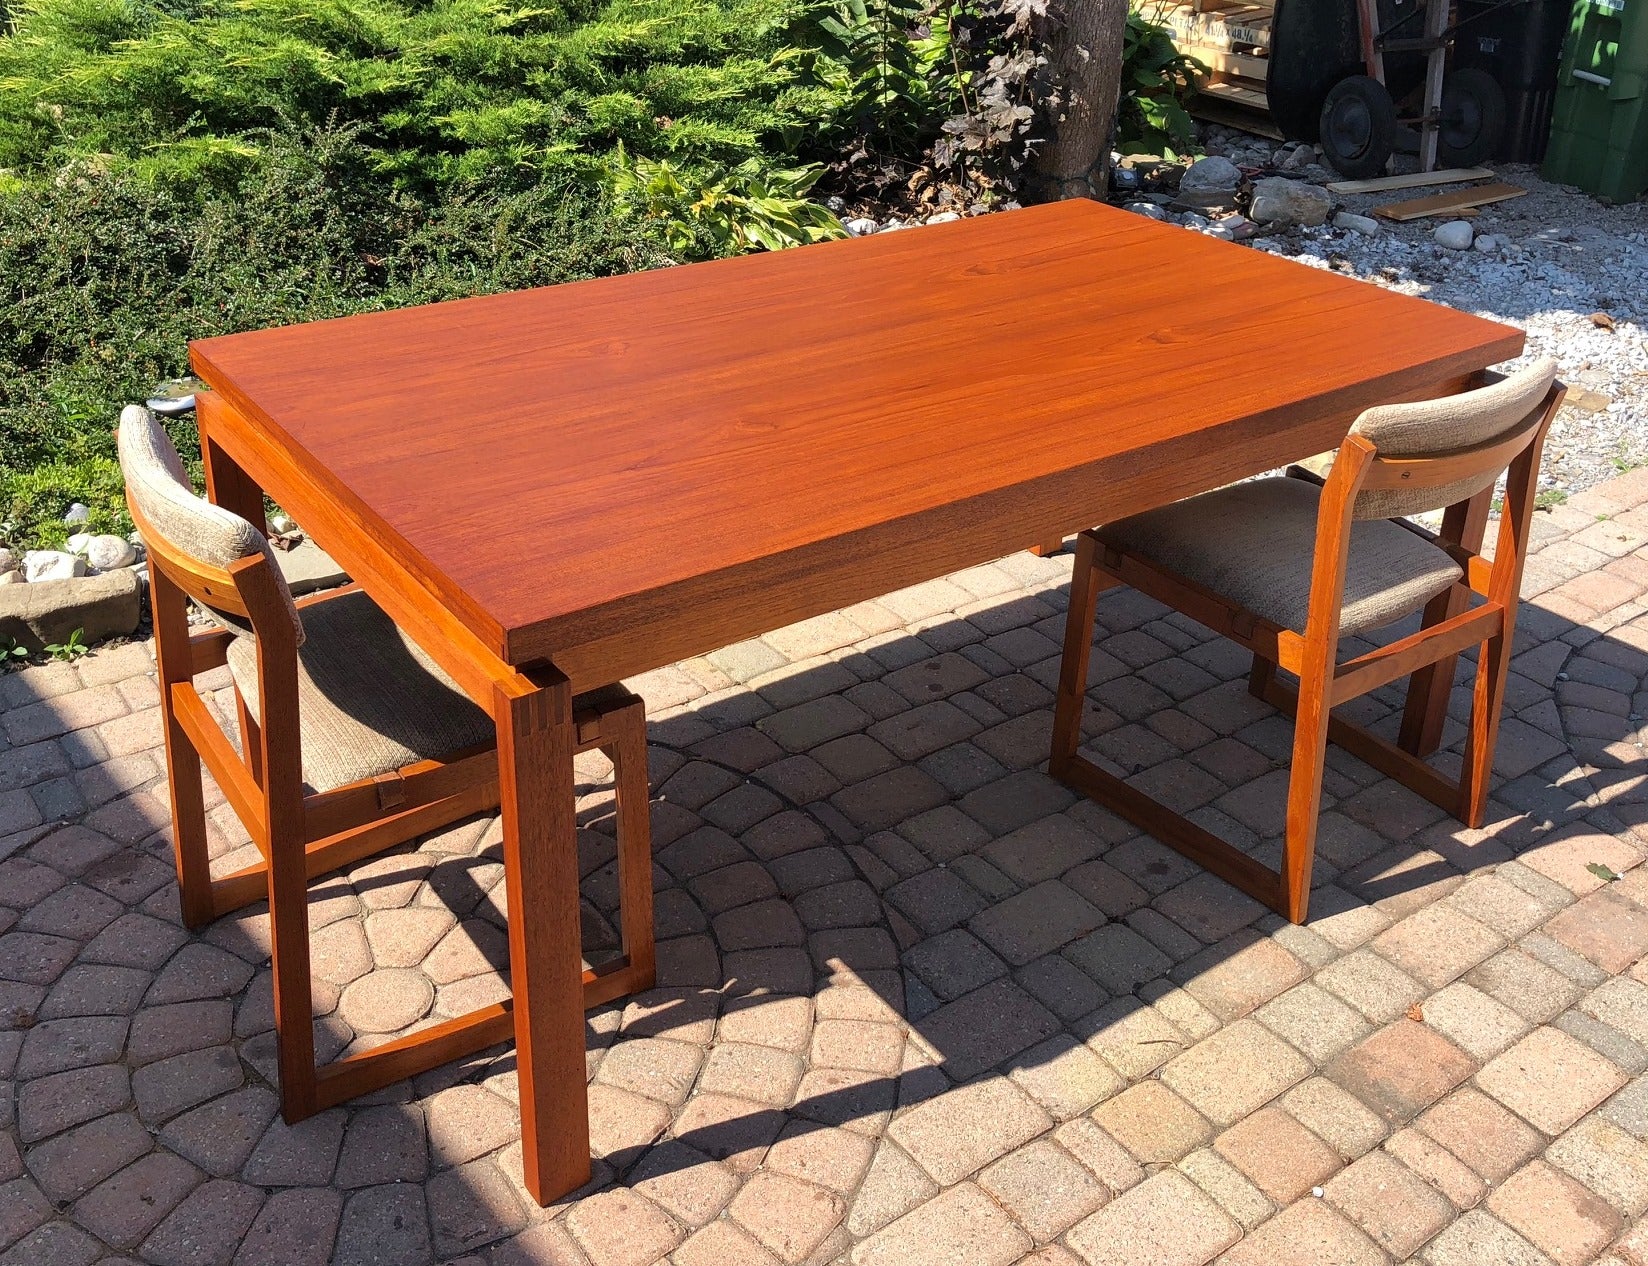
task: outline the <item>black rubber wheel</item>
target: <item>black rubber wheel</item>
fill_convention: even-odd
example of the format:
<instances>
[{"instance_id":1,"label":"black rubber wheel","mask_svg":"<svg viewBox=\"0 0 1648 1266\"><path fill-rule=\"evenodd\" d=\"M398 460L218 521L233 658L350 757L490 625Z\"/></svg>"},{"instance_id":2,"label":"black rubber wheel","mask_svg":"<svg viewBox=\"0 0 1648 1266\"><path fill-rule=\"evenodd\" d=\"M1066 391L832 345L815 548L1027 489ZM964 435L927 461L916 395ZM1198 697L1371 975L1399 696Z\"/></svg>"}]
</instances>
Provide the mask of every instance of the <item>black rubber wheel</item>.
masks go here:
<instances>
[{"instance_id":1,"label":"black rubber wheel","mask_svg":"<svg viewBox=\"0 0 1648 1266\"><path fill-rule=\"evenodd\" d=\"M1485 160L1497 149L1505 126L1507 102L1503 87L1486 71L1475 67L1454 72L1444 80L1437 156L1444 167L1472 167Z\"/></svg>"},{"instance_id":2,"label":"black rubber wheel","mask_svg":"<svg viewBox=\"0 0 1648 1266\"><path fill-rule=\"evenodd\" d=\"M1366 179L1381 175L1393 151L1398 126L1396 107L1387 89L1376 80L1366 75L1353 75L1340 81L1330 89L1320 111L1319 144L1327 160L1335 170L1348 179Z\"/></svg>"}]
</instances>

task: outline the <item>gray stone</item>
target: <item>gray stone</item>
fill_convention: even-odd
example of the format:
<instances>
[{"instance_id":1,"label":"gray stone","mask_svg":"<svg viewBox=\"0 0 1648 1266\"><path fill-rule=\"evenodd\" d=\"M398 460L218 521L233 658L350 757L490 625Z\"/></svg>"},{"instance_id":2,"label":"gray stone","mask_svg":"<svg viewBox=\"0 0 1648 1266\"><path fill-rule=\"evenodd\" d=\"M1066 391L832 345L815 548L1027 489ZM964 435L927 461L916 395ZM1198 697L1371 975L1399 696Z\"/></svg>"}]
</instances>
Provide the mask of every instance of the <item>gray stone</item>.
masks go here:
<instances>
[{"instance_id":1,"label":"gray stone","mask_svg":"<svg viewBox=\"0 0 1648 1266\"><path fill-rule=\"evenodd\" d=\"M1335 215L1332 222L1335 227L1367 236L1376 236L1380 230L1380 226L1376 218L1342 211Z\"/></svg>"},{"instance_id":2,"label":"gray stone","mask_svg":"<svg viewBox=\"0 0 1648 1266\"><path fill-rule=\"evenodd\" d=\"M1226 157L1209 156L1198 160L1190 165L1183 174L1179 187L1182 192L1235 190L1241 182L1241 173L1238 167Z\"/></svg>"},{"instance_id":3,"label":"gray stone","mask_svg":"<svg viewBox=\"0 0 1648 1266\"><path fill-rule=\"evenodd\" d=\"M844 220L844 226L848 233L855 237L867 236L875 233L879 227L875 221L867 217L856 217Z\"/></svg>"},{"instance_id":4,"label":"gray stone","mask_svg":"<svg viewBox=\"0 0 1648 1266\"><path fill-rule=\"evenodd\" d=\"M275 557L291 591L297 596L318 590L337 587L348 582L349 578L336 561L311 541L306 540L289 550L275 550Z\"/></svg>"},{"instance_id":5,"label":"gray stone","mask_svg":"<svg viewBox=\"0 0 1648 1266\"><path fill-rule=\"evenodd\" d=\"M26 580L32 583L53 580L62 580L84 575L86 570L86 560L64 551L36 550L25 553L23 560L23 570Z\"/></svg>"},{"instance_id":6,"label":"gray stone","mask_svg":"<svg viewBox=\"0 0 1648 1266\"><path fill-rule=\"evenodd\" d=\"M1280 177L1269 177L1255 182L1251 216L1257 222L1312 227L1324 224L1332 209L1332 198L1324 190L1301 181Z\"/></svg>"},{"instance_id":7,"label":"gray stone","mask_svg":"<svg viewBox=\"0 0 1648 1266\"><path fill-rule=\"evenodd\" d=\"M1434 240L1443 247L1452 250L1461 251L1470 249L1474 238L1474 228L1468 221L1456 220L1438 226L1433 233Z\"/></svg>"},{"instance_id":8,"label":"gray stone","mask_svg":"<svg viewBox=\"0 0 1648 1266\"><path fill-rule=\"evenodd\" d=\"M1307 144L1298 147L1281 159L1280 165L1284 170L1293 171L1299 171L1312 164L1316 156L1316 151L1314 146Z\"/></svg>"},{"instance_id":9,"label":"gray stone","mask_svg":"<svg viewBox=\"0 0 1648 1266\"><path fill-rule=\"evenodd\" d=\"M1154 203L1146 201L1136 201L1125 204L1124 209L1130 212L1142 215L1155 220L1167 220L1166 213Z\"/></svg>"},{"instance_id":10,"label":"gray stone","mask_svg":"<svg viewBox=\"0 0 1648 1266\"><path fill-rule=\"evenodd\" d=\"M0 585L21 584L25 583L25 579L22 573L15 569L0 572Z\"/></svg>"},{"instance_id":11,"label":"gray stone","mask_svg":"<svg viewBox=\"0 0 1648 1266\"><path fill-rule=\"evenodd\" d=\"M84 552L88 565L95 571L110 571L129 566L137 561L137 551L129 541L117 535L105 534L92 537L87 543Z\"/></svg>"},{"instance_id":12,"label":"gray stone","mask_svg":"<svg viewBox=\"0 0 1648 1266\"><path fill-rule=\"evenodd\" d=\"M11 639L35 652L47 645L64 643L77 630L81 630L81 640L88 645L104 638L134 633L139 623L141 583L135 572L123 569L99 575L8 586L0 597L0 641Z\"/></svg>"}]
</instances>

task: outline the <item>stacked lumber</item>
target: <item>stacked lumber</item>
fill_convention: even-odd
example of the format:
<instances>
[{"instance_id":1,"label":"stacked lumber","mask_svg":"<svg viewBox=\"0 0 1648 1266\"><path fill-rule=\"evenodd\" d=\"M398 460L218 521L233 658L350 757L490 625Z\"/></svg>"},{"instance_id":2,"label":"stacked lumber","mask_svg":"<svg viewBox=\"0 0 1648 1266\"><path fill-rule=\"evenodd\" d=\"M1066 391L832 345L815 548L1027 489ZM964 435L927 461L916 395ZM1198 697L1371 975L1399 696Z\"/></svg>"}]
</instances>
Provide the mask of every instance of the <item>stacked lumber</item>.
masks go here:
<instances>
[{"instance_id":1,"label":"stacked lumber","mask_svg":"<svg viewBox=\"0 0 1648 1266\"><path fill-rule=\"evenodd\" d=\"M1212 121L1234 122L1247 128L1264 121L1269 132L1266 87L1273 6L1263 0L1166 0L1148 13L1167 25L1176 48L1206 65L1210 71L1198 85L1199 97L1192 107L1193 112ZM1229 107L1242 112L1232 119Z\"/></svg>"}]
</instances>

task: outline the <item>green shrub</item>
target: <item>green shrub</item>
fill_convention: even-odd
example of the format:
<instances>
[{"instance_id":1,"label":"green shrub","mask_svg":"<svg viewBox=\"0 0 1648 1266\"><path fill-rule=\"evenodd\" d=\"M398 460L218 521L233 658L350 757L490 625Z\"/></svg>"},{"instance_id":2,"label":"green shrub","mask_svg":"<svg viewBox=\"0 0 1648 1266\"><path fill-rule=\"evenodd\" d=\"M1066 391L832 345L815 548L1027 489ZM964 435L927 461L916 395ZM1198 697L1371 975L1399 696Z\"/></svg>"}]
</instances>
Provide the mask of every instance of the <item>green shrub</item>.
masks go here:
<instances>
[{"instance_id":1,"label":"green shrub","mask_svg":"<svg viewBox=\"0 0 1648 1266\"><path fill-rule=\"evenodd\" d=\"M350 128L262 136L260 171L232 193L200 203L128 172L101 174L85 167L0 198L0 540L53 543L62 537L60 518L72 500L88 504L97 530L128 531L114 473L112 432L120 406L149 395L158 381L184 372L190 338L655 267L714 249L691 237L672 249L659 225L618 220L605 194L562 174L513 190L458 184L438 200L385 190L362 174L373 157ZM192 421L185 418L173 433L185 455L196 454Z\"/></svg>"},{"instance_id":2,"label":"green shrub","mask_svg":"<svg viewBox=\"0 0 1648 1266\"><path fill-rule=\"evenodd\" d=\"M1194 91L1193 78L1207 69L1201 63L1177 50L1161 17L1158 4L1148 12L1136 7L1129 11L1124 41L1121 92L1117 120L1118 145L1123 153L1146 153L1169 156L1189 150L1195 143L1192 120L1185 106Z\"/></svg>"},{"instance_id":3,"label":"green shrub","mask_svg":"<svg viewBox=\"0 0 1648 1266\"><path fill-rule=\"evenodd\" d=\"M0 41L0 166L25 175L88 159L177 187L229 189L267 152L262 129L356 123L370 167L401 187L419 190L570 167L587 175L609 165L618 148L713 175L764 154L773 136L807 127L829 105L821 88L803 85L786 34L804 0L572 0L566 5L525 7L487 0L29 0L12 10L13 33Z\"/></svg>"}]
</instances>

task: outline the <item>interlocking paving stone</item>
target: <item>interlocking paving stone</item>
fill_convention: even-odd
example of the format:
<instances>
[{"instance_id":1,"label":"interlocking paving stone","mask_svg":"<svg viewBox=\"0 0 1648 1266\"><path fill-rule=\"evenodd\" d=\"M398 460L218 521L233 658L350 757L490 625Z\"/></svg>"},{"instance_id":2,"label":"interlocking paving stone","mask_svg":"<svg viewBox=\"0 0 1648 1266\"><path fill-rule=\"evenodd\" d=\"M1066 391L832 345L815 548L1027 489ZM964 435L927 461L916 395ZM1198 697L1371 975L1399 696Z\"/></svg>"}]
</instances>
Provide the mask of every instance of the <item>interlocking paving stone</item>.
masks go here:
<instances>
[{"instance_id":1,"label":"interlocking paving stone","mask_svg":"<svg viewBox=\"0 0 1648 1266\"><path fill-rule=\"evenodd\" d=\"M1173 1163L1212 1139L1213 1129L1205 1119L1160 1081L1145 1080L1105 1101L1092 1114L1093 1120L1130 1151L1141 1164Z\"/></svg>"},{"instance_id":2,"label":"interlocking paving stone","mask_svg":"<svg viewBox=\"0 0 1648 1266\"><path fill-rule=\"evenodd\" d=\"M1476 1082L1482 1089L1548 1134L1554 1135L1562 1132L1625 1083L1626 1077L1618 1068L1565 1033L1549 1027L1538 1029L1481 1069Z\"/></svg>"},{"instance_id":3,"label":"interlocking paving stone","mask_svg":"<svg viewBox=\"0 0 1648 1266\"><path fill-rule=\"evenodd\" d=\"M1186 1177L1174 1170L1164 1170L1121 1196L1071 1229L1067 1242L1089 1266L1127 1266L1145 1259L1163 1266L1202 1266L1239 1239L1243 1229Z\"/></svg>"},{"instance_id":4,"label":"interlocking paving stone","mask_svg":"<svg viewBox=\"0 0 1648 1266\"><path fill-rule=\"evenodd\" d=\"M963 1183L922 1205L860 1244L852 1254L852 1266L948 1266L962 1260L982 1266L1006 1266L1022 1257L1032 1246L1032 1241L1009 1217L973 1184Z\"/></svg>"},{"instance_id":5,"label":"interlocking paving stone","mask_svg":"<svg viewBox=\"0 0 1648 1266\"><path fill-rule=\"evenodd\" d=\"M1322 1183L1342 1166L1336 1152L1281 1109L1272 1105L1242 1119L1214 1140L1213 1148L1245 1174L1265 1194L1280 1205L1286 1205Z\"/></svg>"},{"instance_id":6,"label":"interlocking paving stone","mask_svg":"<svg viewBox=\"0 0 1648 1266\"><path fill-rule=\"evenodd\" d=\"M1050 1240L1109 1201L1111 1193L1095 1177L1055 1144L1044 1139L1035 1141L996 1162L980 1174L979 1185L995 1199L1039 1242Z\"/></svg>"},{"instance_id":7,"label":"interlocking paving stone","mask_svg":"<svg viewBox=\"0 0 1648 1266\"><path fill-rule=\"evenodd\" d=\"M1488 1199L1488 1209L1562 1266L1579 1266L1591 1260L1611 1242L1623 1224L1620 1215L1603 1200L1582 1185L1543 1162L1536 1161L1509 1177Z\"/></svg>"},{"instance_id":8,"label":"interlocking paving stone","mask_svg":"<svg viewBox=\"0 0 1648 1266\"><path fill-rule=\"evenodd\" d=\"M0 841L0 1242L0 1261L88 1263L112 1249L159 1262L627 1263L818 1262L1226 1262L1581 1262L1610 1251L1608 1237L1648 1212L1648 1104L1632 1079L1648 1062L1648 844L1639 748L1617 741L1623 716L1647 703L1648 619L1639 602L1605 613L1562 597L1525 604L1489 823L1474 831L1330 748L1311 924L1299 930L1042 773L1070 557L1014 557L655 673L636 683L650 701L661 988L592 1012L586 1029L596 1184L540 1215L523 1193L513 1051L502 1047L290 1127L276 1116L267 915L252 908L191 935L178 920L148 646L141 643L0 678L6 730L50 723L48 699L98 728L34 737L0 764L0 811L67 818ZM310 905L320 1050L507 996L499 822L483 814L314 884ZM1238 834L1276 822L1292 727L1246 693L1246 655L1136 594L1103 594L1087 718L1089 742L1159 794ZM578 762L587 949L610 945L617 897L608 763L591 755ZM1629 546L1596 555L1567 540L1603 525L1563 506L1537 525L1563 593L1605 602L1611 588L1570 584L1605 557L1648 584ZM256 851L213 792L215 864L240 865ZM1352 709L1390 726L1402 696L1391 688ZM1648 1240L1626 1233L1606 1266L1648 1258ZM1648 496L1648 479L1625 478L1619 496Z\"/></svg>"},{"instance_id":9,"label":"interlocking paving stone","mask_svg":"<svg viewBox=\"0 0 1648 1266\"><path fill-rule=\"evenodd\" d=\"M1326 1182L1325 1199L1354 1223L1379 1246L1399 1260L1405 1260L1456 1216L1452 1204L1437 1190L1384 1151L1375 1150Z\"/></svg>"},{"instance_id":10,"label":"interlocking paving stone","mask_svg":"<svg viewBox=\"0 0 1648 1266\"><path fill-rule=\"evenodd\" d=\"M1408 1018L1386 1026L1340 1056L1328 1070L1330 1077L1391 1123L1405 1122L1471 1075L1475 1067L1468 1055L1434 1031Z\"/></svg>"},{"instance_id":11,"label":"interlocking paving stone","mask_svg":"<svg viewBox=\"0 0 1648 1266\"><path fill-rule=\"evenodd\" d=\"M1166 1064L1161 1079L1216 1124L1227 1125L1258 1109L1310 1073L1308 1061L1251 1019L1237 1021Z\"/></svg>"},{"instance_id":12,"label":"interlocking paving stone","mask_svg":"<svg viewBox=\"0 0 1648 1266\"><path fill-rule=\"evenodd\" d=\"M953 1089L915 1107L895 1119L889 1134L942 1185L950 1185L1051 1127L1053 1121L1043 1109L1010 1082L1000 1078L993 1078Z\"/></svg>"}]
</instances>

